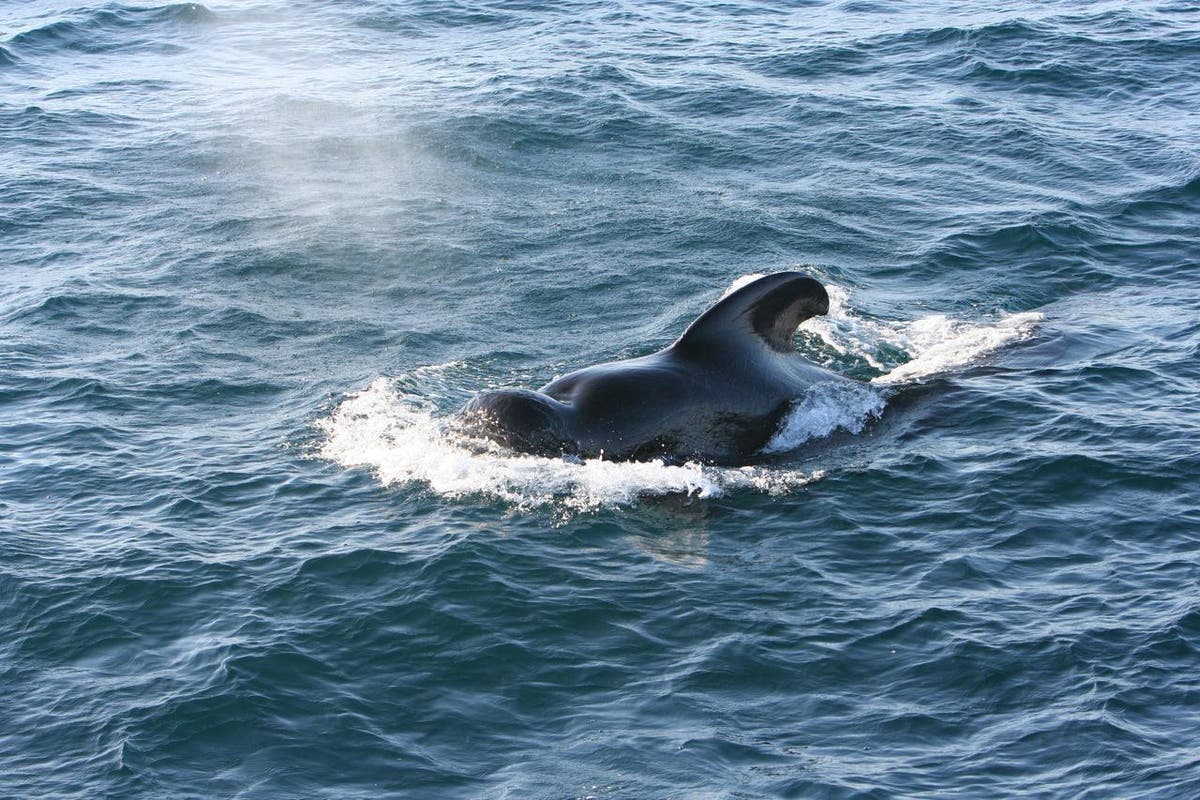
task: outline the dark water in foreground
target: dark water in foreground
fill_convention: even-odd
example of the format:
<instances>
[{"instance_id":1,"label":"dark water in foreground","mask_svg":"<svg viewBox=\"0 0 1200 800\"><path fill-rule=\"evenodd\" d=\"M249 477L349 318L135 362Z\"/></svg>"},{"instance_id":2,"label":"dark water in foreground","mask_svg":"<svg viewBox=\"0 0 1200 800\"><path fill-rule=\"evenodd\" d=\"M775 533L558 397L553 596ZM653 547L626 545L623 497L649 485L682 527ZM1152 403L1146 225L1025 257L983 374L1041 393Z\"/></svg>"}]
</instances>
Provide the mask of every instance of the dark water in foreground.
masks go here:
<instances>
[{"instance_id":1,"label":"dark water in foreground","mask_svg":"<svg viewBox=\"0 0 1200 800\"><path fill-rule=\"evenodd\" d=\"M1190 2L1115 3L669 2L4 4L0 25L0 795L14 797L329 798L1200 797L1200 250L1200 7ZM537 385L568 368L661 348L739 276L804 265L834 289L835 312L797 337L805 354L870 382L853 396L807 396L766 462L747 470L560 462L467 452L441 434L444 416L484 385Z\"/></svg>"}]
</instances>

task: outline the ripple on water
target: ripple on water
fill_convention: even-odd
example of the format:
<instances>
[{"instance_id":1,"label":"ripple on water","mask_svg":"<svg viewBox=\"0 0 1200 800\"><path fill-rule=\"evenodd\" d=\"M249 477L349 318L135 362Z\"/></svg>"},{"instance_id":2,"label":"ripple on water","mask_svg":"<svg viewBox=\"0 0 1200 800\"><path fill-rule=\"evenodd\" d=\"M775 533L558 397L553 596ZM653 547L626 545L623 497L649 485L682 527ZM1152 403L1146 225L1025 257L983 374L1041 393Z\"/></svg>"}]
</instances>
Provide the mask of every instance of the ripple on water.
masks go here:
<instances>
[{"instance_id":1,"label":"ripple on water","mask_svg":"<svg viewBox=\"0 0 1200 800\"><path fill-rule=\"evenodd\" d=\"M131 51L147 51L159 53L174 53L183 48L169 39L182 27L212 21L217 17L202 5L195 3L181 3L154 7L140 7L111 4L101 9L79 8L67 13L66 17L15 34L8 41L11 48L34 55L43 56L59 53L96 54Z\"/></svg>"},{"instance_id":2,"label":"ripple on water","mask_svg":"<svg viewBox=\"0 0 1200 800\"><path fill-rule=\"evenodd\" d=\"M55 12L8 3L0 58L0 552L0 795L18 797L689 797L1200 796L1195 672L1200 636L1196 391L1200 379L1195 246L1200 194L1194 132L1200 95L1200 23L1193 3L904 5L876 2L674 4L397 2L267 3L85 3ZM863 383L801 397L769 456L747 470L524 458L451 440L443 423L475 391L500 385L534 386L575 365L643 354L667 343L738 274L805 263L832 289L833 310L798 333L802 354Z\"/></svg>"}]
</instances>

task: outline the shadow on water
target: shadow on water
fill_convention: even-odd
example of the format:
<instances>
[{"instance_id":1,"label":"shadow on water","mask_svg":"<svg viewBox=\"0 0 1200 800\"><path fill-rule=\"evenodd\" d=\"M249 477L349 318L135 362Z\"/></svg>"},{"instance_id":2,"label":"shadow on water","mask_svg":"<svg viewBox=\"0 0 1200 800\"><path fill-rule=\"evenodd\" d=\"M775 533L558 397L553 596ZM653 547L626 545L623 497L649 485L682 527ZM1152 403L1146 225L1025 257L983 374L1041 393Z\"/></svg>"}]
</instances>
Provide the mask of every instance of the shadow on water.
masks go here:
<instances>
[{"instance_id":1,"label":"shadow on water","mask_svg":"<svg viewBox=\"0 0 1200 800\"><path fill-rule=\"evenodd\" d=\"M662 563L688 570L699 570L707 566L712 509L709 501L682 492L648 497L641 502L635 519L627 519L627 534L631 543L640 551Z\"/></svg>"}]
</instances>

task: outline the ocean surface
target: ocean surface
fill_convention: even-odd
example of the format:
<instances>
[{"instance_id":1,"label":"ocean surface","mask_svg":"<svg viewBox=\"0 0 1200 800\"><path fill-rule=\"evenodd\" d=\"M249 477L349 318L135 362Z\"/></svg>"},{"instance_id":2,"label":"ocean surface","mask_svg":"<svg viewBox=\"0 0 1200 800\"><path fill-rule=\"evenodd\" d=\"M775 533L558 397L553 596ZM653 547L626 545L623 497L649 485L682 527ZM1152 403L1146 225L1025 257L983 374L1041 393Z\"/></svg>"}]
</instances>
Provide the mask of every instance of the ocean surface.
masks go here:
<instances>
[{"instance_id":1,"label":"ocean surface","mask_svg":"<svg viewBox=\"0 0 1200 800\"><path fill-rule=\"evenodd\" d=\"M0 4L0 796L16 798L1197 798L1200 794L1200 3L1160 2L654 0L114 3L15 1ZM537 458L467 447L446 434L447 419L474 393L497 386L535 387L573 368L659 350L739 279L786 269L803 269L831 288L831 314L801 327L798 350L862 383L803 395L756 463L742 468Z\"/></svg>"}]
</instances>

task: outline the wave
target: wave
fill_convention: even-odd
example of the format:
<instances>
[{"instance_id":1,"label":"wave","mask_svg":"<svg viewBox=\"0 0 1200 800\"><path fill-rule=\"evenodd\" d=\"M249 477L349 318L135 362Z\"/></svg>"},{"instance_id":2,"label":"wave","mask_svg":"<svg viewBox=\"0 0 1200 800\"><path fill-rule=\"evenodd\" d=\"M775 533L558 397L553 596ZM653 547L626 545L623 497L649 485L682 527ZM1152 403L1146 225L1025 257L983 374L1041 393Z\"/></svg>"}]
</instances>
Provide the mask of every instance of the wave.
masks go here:
<instances>
[{"instance_id":1,"label":"wave","mask_svg":"<svg viewBox=\"0 0 1200 800\"><path fill-rule=\"evenodd\" d=\"M835 76L847 78L912 70L925 77L936 75L993 89L1057 96L1085 96L1094 91L1131 93L1159 86L1147 77L1146 64L1157 64L1175 73L1171 79L1189 83L1193 77L1177 69L1200 52L1200 39L1189 26L1169 23L1161 14L1149 10L1108 9L1098 12L1052 13L1033 18L997 18L977 23L971 15L956 19L961 24L935 27L907 27L901 18L894 33L858 35L840 31L819 42L800 38L788 49L777 49L750 63L764 77L821 81Z\"/></svg>"},{"instance_id":2,"label":"wave","mask_svg":"<svg viewBox=\"0 0 1200 800\"><path fill-rule=\"evenodd\" d=\"M692 462L674 466L660 461L624 462L518 455L497 446L462 439L449 431L450 406L481 385L478 371L459 361L419 368L396 378L379 377L367 388L344 399L329 416L316 423L322 435L315 454L346 468L368 468L383 486L414 485L451 500L473 497L499 501L522 510L549 507L566 514L630 505L645 497L675 494L712 499L736 490L785 495L822 478L822 470L803 471L774 464L725 469ZM935 315L909 321L882 321L863 318L850 307L848 289L830 285L831 313L802 326L802 350L810 357L836 367L862 362L877 374L867 382L817 384L798 400L762 453L769 456L794 451L806 443L843 431L856 435L884 413L888 397L901 386L968 365L1000 347L1029 336L1041 316L1035 313L1008 315L990 323L976 323ZM746 274L732 284L729 292L757 276Z\"/></svg>"},{"instance_id":3,"label":"wave","mask_svg":"<svg viewBox=\"0 0 1200 800\"><path fill-rule=\"evenodd\" d=\"M180 3L156 7L138 7L113 4L97 10L75 11L78 16L58 19L36 28L18 33L9 39L8 44L20 50L42 52L67 51L87 53L97 53L143 49L170 51L179 47L165 42L159 36L164 26L170 28L209 22L215 19L214 13L199 3ZM144 38L132 35L135 30L147 34Z\"/></svg>"}]
</instances>

